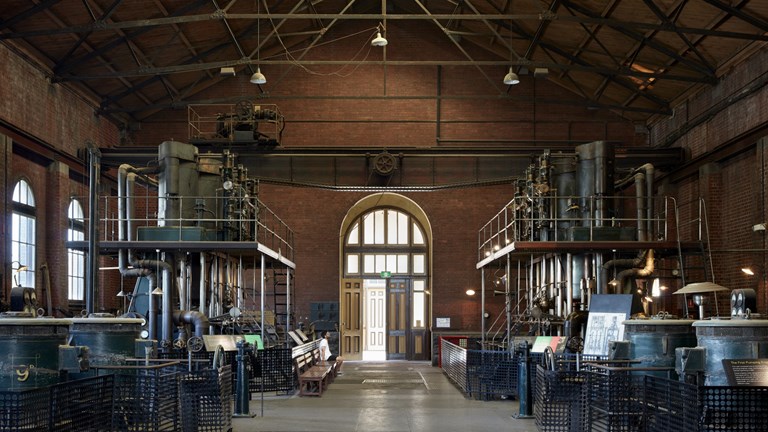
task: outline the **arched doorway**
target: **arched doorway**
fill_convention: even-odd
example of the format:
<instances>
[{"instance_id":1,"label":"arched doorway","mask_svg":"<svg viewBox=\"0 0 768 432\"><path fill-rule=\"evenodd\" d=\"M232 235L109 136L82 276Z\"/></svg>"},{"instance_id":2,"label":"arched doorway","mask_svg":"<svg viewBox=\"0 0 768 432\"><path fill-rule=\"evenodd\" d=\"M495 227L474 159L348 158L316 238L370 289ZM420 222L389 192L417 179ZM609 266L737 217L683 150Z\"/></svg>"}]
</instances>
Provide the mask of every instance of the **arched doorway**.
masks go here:
<instances>
[{"instance_id":1,"label":"arched doorway","mask_svg":"<svg viewBox=\"0 0 768 432\"><path fill-rule=\"evenodd\" d=\"M429 221L420 206L407 197L392 193L379 193L360 199L347 213L340 229L340 328L340 352L349 360L388 359L425 360L430 358L430 345L429 326L431 319L431 253L432 235Z\"/></svg>"}]
</instances>

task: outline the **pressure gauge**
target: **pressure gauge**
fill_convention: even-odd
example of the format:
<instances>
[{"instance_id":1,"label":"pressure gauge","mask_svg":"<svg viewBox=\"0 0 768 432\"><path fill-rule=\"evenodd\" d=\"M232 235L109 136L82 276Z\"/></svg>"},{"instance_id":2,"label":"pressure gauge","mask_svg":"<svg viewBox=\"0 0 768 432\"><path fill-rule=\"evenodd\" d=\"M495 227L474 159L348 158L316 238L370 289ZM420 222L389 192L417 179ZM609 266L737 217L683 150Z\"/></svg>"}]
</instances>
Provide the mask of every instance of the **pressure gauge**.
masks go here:
<instances>
[{"instance_id":1,"label":"pressure gauge","mask_svg":"<svg viewBox=\"0 0 768 432\"><path fill-rule=\"evenodd\" d=\"M232 181L230 180L228 180L223 183L223 188L228 191L232 189L234 185Z\"/></svg>"}]
</instances>

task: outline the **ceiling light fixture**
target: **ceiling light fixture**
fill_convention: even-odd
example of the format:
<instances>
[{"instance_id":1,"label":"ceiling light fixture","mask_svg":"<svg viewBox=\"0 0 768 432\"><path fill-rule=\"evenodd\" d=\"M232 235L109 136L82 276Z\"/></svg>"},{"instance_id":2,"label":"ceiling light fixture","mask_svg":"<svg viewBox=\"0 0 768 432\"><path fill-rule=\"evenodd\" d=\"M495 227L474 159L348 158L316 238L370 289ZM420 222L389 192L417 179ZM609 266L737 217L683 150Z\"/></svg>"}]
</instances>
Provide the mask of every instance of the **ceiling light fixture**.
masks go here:
<instances>
[{"instance_id":1,"label":"ceiling light fixture","mask_svg":"<svg viewBox=\"0 0 768 432\"><path fill-rule=\"evenodd\" d=\"M257 85L264 84L267 82L265 75L260 71L260 67L258 63L260 60L260 19L257 19L257 47L256 52L257 60L257 68L250 78L250 82ZM257 0L257 15L261 14L260 13L260 6L261 0Z\"/></svg>"},{"instance_id":2,"label":"ceiling light fixture","mask_svg":"<svg viewBox=\"0 0 768 432\"><path fill-rule=\"evenodd\" d=\"M250 78L250 82L254 84L265 84L267 81L265 75L260 71L260 67L257 66L257 68L256 72L254 72Z\"/></svg>"},{"instance_id":3,"label":"ceiling light fixture","mask_svg":"<svg viewBox=\"0 0 768 432\"><path fill-rule=\"evenodd\" d=\"M371 41L371 45L373 46L382 47L386 46L388 44L388 40L384 37L383 38L382 33L383 31L386 35L386 32L380 22L377 27L377 34L375 38Z\"/></svg>"},{"instance_id":4,"label":"ceiling light fixture","mask_svg":"<svg viewBox=\"0 0 768 432\"><path fill-rule=\"evenodd\" d=\"M514 85L519 84L520 81L518 75L514 72L512 67L510 67L508 72L505 76L502 82L506 85Z\"/></svg>"}]
</instances>

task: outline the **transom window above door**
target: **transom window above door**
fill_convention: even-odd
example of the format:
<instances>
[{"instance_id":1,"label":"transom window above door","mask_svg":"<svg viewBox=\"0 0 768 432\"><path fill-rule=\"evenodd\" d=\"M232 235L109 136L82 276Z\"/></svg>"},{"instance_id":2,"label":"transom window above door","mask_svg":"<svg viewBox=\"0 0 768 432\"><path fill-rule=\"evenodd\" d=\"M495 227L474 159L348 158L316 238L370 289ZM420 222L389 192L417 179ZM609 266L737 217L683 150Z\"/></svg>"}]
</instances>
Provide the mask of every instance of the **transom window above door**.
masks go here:
<instances>
[{"instance_id":1,"label":"transom window above door","mask_svg":"<svg viewBox=\"0 0 768 432\"><path fill-rule=\"evenodd\" d=\"M422 228L411 216L404 212L393 209L376 209L362 215L351 226L347 233L345 245L345 273L349 275L378 275L385 271L395 275L413 275L425 274L426 249L425 238Z\"/></svg>"}]
</instances>

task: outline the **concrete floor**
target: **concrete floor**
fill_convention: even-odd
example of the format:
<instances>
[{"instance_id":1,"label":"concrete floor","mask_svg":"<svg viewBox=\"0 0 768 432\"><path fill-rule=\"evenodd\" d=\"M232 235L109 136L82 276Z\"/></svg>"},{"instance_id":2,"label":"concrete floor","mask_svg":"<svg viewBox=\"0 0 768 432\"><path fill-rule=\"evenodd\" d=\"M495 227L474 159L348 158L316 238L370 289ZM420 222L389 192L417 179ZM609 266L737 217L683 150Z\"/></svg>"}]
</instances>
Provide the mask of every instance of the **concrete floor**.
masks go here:
<instances>
[{"instance_id":1,"label":"concrete floor","mask_svg":"<svg viewBox=\"0 0 768 432\"><path fill-rule=\"evenodd\" d=\"M466 398L441 370L427 362L390 361L386 362L345 362L342 375L333 382L321 397L277 396L264 394L262 415L262 394L254 394L250 406L252 418L233 418L233 432L270 431L385 431L389 432L410 431L414 432L493 431L533 432L537 430L533 419L517 419L513 417L519 412L518 402L509 400L480 401Z\"/></svg>"}]
</instances>

